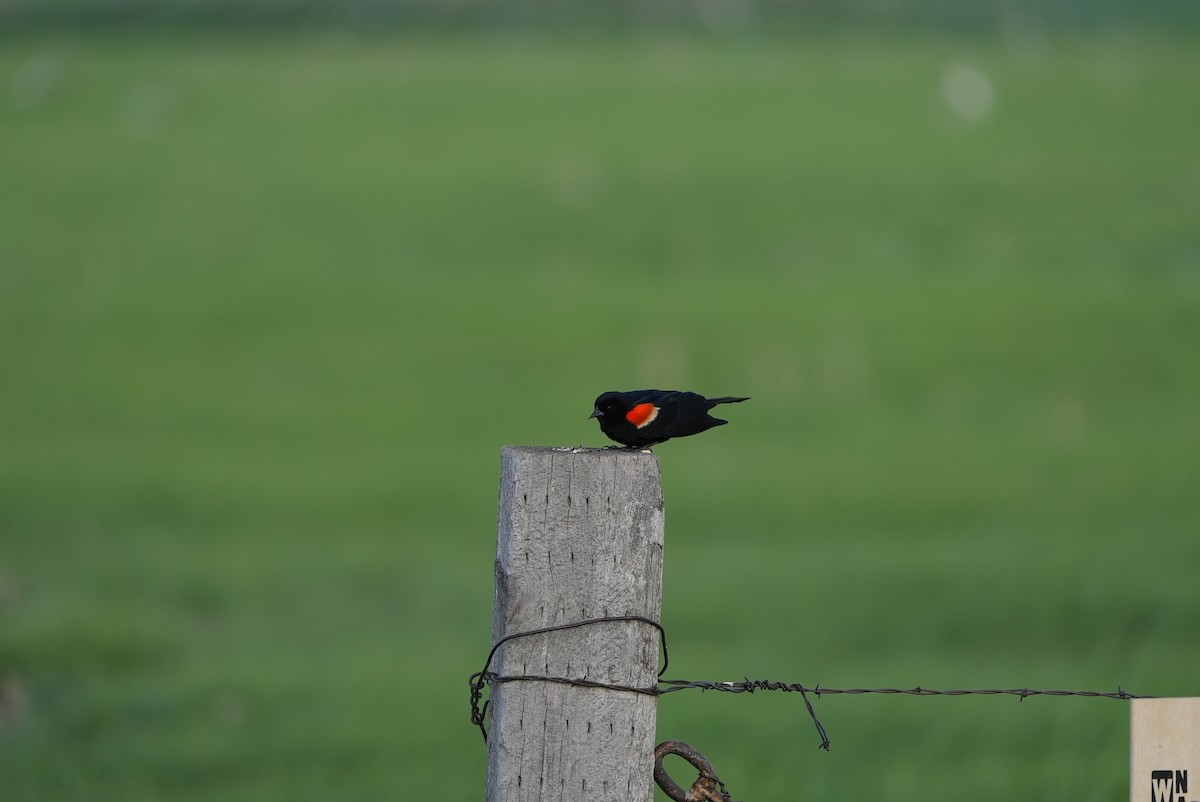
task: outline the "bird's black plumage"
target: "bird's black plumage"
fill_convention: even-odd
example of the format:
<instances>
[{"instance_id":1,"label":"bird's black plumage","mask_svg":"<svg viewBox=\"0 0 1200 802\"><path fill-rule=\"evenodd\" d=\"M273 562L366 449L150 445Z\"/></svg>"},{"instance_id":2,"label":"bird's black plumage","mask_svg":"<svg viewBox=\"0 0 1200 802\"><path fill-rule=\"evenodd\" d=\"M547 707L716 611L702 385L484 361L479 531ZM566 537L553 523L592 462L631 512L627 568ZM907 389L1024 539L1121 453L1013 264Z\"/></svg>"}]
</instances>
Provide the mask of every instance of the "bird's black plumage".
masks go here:
<instances>
[{"instance_id":1,"label":"bird's black plumage","mask_svg":"<svg viewBox=\"0 0 1200 802\"><path fill-rule=\"evenodd\" d=\"M597 397L592 417L598 418L601 430L607 437L626 446L645 448L678 437L693 435L729 422L709 415L709 410L720 404L741 402L749 399L745 397L729 397L707 398L691 391L637 390L625 392L608 391Z\"/></svg>"}]
</instances>

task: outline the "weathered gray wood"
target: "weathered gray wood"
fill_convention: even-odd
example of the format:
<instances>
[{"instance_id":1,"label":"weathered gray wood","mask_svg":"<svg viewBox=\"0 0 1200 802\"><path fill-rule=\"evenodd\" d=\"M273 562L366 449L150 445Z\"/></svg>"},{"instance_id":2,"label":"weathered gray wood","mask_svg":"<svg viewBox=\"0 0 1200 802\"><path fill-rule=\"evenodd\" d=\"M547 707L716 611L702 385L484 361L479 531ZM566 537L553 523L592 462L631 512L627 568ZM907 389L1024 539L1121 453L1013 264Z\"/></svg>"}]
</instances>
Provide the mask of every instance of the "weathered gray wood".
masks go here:
<instances>
[{"instance_id":1,"label":"weathered gray wood","mask_svg":"<svg viewBox=\"0 0 1200 802\"><path fill-rule=\"evenodd\" d=\"M658 460L653 454L627 451L505 447L502 458L492 642L512 633L605 616L637 615L660 621L662 592L663 506ZM656 706L655 696L542 682L511 682L494 685L490 696L486 799L490 802L554 801L651 802ZM644 622L606 622L581 628L514 640L501 646L491 669L500 675L522 674L578 678L637 687L654 687L658 664L658 631Z\"/></svg>"}]
</instances>

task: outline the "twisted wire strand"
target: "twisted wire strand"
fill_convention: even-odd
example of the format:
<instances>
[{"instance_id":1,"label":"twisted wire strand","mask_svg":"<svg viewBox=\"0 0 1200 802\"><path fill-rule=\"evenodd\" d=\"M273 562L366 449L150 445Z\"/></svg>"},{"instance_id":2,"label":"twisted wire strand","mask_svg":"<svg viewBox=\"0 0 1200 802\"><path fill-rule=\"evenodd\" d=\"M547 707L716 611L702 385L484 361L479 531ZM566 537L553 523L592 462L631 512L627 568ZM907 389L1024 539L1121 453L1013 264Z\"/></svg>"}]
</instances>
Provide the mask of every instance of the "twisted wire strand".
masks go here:
<instances>
[{"instance_id":1,"label":"twisted wire strand","mask_svg":"<svg viewBox=\"0 0 1200 802\"><path fill-rule=\"evenodd\" d=\"M666 631L660 623L641 616L616 616L589 619L571 623L513 633L498 640L489 653L483 668L469 677L471 697L471 722L480 728L486 742L487 736L485 721L488 703L482 699L484 687L509 682L546 682L586 688L659 696L686 690L714 691L728 693L754 693L758 691L800 693L821 740L820 748L827 750L831 747L828 734L813 707L810 695L819 698L824 695L904 695L924 697L936 696L1001 695L1015 696L1022 700L1037 696L1101 698L1124 700L1156 697L1129 693L1119 686L1113 691L1013 688L957 689L935 689L918 686L911 688L832 688L749 678L734 682L660 679L668 666ZM655 627L659 634L663 657L657 685L644 687L608 683L581 678L521 674L517 675L500 675L489 670L498 649L505 643L519 638L578 628L601 623L623 621L641 622Z\"/></svg>"}]
</instances>

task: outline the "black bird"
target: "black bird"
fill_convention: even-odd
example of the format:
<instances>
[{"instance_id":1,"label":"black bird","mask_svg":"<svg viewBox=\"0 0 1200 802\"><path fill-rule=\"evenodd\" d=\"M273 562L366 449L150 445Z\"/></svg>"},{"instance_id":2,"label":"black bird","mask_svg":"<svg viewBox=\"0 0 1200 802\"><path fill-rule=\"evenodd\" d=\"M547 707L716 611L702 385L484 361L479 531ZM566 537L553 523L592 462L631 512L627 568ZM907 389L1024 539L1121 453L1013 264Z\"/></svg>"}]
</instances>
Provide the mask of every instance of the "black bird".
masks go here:
<instances>
[{"instance_id":1,"label":"black bird","mask_svg":"<svg viewBox=\"0 0 1200 802\"><path fill-rule=\"evenodd\" d=\"M676 437L693 435L729 422L709 415L709 410L720 404L744 402L748 397L730 397L708 398L692 392L655 390L639 390L626 392L605 392L595 400L595 409L589 418L598 418L601 430L610 439L632 448L646 448Z\"/></svg>"}]
</instances>

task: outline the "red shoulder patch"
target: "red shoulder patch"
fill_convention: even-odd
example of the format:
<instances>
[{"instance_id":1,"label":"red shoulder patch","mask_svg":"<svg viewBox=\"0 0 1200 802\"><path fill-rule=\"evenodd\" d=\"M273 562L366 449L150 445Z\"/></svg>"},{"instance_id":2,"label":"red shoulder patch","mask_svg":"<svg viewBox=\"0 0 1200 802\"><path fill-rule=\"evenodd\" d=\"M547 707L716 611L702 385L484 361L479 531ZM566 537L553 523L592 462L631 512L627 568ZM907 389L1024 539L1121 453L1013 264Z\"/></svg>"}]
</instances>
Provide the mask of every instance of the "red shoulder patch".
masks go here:
<instances>
[{"instance_id":1,"label":"red shoulder patch","mask_svg":"<svg viewBox=\"0 0 1200 802\"><path fill-rule=\"evenodd\" d=\"M651 422L657 417L659 410L653 403L644 403L635 406L626 414L626 418L638 428L642 428Z\"/></svg>"}]
</instances>

